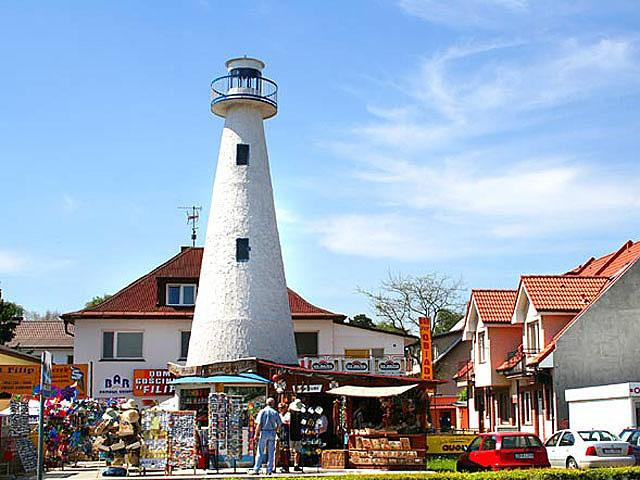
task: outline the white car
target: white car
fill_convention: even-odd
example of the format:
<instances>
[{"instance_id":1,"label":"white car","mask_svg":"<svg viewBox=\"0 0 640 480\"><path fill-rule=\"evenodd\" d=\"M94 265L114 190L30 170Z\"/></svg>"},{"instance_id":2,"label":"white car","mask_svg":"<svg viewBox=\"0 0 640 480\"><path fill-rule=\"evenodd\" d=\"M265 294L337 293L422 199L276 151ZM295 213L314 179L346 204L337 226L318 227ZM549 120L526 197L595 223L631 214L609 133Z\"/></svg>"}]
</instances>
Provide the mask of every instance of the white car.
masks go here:
<instances>
[{"instance_id":1,"label":"white car","mask_svg":"<svg viewBox=\"0 0 640 480\"><path fill-rule=\"evenodd\" d=\"M561 430L554 434L545 444L549 461L552 467L571 468L611 467L635 465L635 459L632 448L628 443L622 441L617 437L604 430Z\"/></svg>"}]
</instances>

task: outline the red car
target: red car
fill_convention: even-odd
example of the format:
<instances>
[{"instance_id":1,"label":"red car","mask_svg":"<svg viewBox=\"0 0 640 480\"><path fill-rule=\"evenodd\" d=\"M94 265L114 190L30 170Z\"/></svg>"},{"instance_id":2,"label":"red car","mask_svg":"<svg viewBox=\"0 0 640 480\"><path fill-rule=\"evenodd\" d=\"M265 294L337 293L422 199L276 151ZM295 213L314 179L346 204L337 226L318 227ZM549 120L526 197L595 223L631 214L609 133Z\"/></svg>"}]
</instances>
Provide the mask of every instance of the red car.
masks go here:
<instances>
[{"instance_id":1,"label":"red car","mask_svg":"<svg viewBox=\"0 0 640 480\"><path fill-rule=\"evenodd\" d=\"M466 448L457 461L457 471L466 471L495 470L521 468L546 468L550 466L546 450L539 438L533 434L517 432L498 432L478 435Z\"/></svg>"}]
</instances>

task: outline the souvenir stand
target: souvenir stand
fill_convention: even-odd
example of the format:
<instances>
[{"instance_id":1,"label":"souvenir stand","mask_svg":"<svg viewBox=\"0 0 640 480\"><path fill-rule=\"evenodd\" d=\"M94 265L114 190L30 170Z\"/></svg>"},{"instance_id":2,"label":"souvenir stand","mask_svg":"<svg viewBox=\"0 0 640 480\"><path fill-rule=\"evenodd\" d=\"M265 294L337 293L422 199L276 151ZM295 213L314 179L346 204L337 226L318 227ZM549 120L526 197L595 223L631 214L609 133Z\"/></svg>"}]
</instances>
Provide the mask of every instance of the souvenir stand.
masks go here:
<instances>
[{"instance_id":1,"label":"souvenir stand","mask_svg":"<svg viewBox=\"0 0 640 480\"><path fill-rule=\"evenodd\" d=\"M169 363L170 372L177 377L173 382L179 394L187 398L195 398L190 390L209 388L209 394L243 395L242 463L249 466L253 459L253 446L248 442L252 435L252 422L267 395L275 397L278 403L289 404L295 397L304 403L301 431L303 466L332 468L425 469L426 433L428 402L427 389L435 386L442 381L396 376L375 375L352 372L319 371L311 368L281 364L253 358L187 368ZM221 449L220 434L228 435L229 429L220 417L223 407L219 396L211 396L209 414L216 416L207 419L209 440L210 454L218 462L209 462L212 468L219 466L234 466L233 458ZM363 413L361 406L371 403L370 410L381 412L373 425L354 419ZM368 386L382 389L375 393L380 399L365 393ZM360 390L347 392L339 387L352 387ZM377 409L373 405L373 401L378 402ZM219 439L210 439L217 434ZM229 418L228 409L225 418Z\"/></svg>"},{"instance_id":2,"label":"souvenir stand","mask_svg":"<svg viewBox=\"0 0 640 480\"><path fill-rule=\"evenodd\" d=\"M153 407L142 412L142 444L140 465L144 475L147 471L160 470L170 475L174 469L186 469L193 468L195 474L196 462L195 458L196 450L196 413L192 411L168 411Z\"/></svg>"},{"instance_id":3,"label":"souvenir stand","mask_svg":"<svg viewBox=\"0 0 640 480\"><path fill-rule=\"evenodd\" d=\"M351 468L377 468L393 470L422 470L426 468L426 425L424 417L417 412L427 410L424 393L417 389L418 384L411 385L380 387L356 386L345 386L332 389L328 393L341 396L347 400L347 408L351 413L348 420L347 464Z\"/></svg>"},{"instance_id":4,"label":"souvenir stand","mask_svg":"<svg viewBox=\"0 0 640 480\"><path fill-rule=\"evenodd\" d=\"M142 443L140 464L143 474L151 470L160 470L168 473L169 467L168 459L170 450L169 445L169 434L171 426L171 413L155 407L142 411L141 419L142 433Z\"/></svg>"},{"instance_id":5,"label":"souvenir stand","mask_svg":"<svg viewBox=\"0 0 640 480\"><path fill-rule=\"evenodd\" d=\"M175 411L171 413L170 442L170 471L174 469L184 469L193 468L195 474L196 466L196 413L193 411Z\"/></svg>"},{"instance_id":6,"label":"souvenir stand","mask_svg":"<svg viewBox=\"0 0 640 480\"><path fill-rule=\"evenodd\" d=\"M24 471L27 475L35 474L37 466L36 450L31 437L31 429L29 423L29 402L16 399L11 401L10 406L9 429L10 442L8 447L13 457L18 459Z\"/></svg>"},{"instance_id":7,"label":"souvenir stand","mask_svg":"<svg viewBox=\"0 0 640 480\"><path fill-rule=\"evenodd\" d=\"M258 375L249 373L240 375L183 376L172 381L179 399L179 408L184 409L192 408L197 411L196 423L197 431L196 447L202 460L198 463L203 467L217 470L224 467L243 467L252 465L254 456L253 433L255 427L253 423L258 410L263 406L266 399L268 381Z\"/></svg>"},{"instance_id":8,"label":"souvenir stand","mask_svg":"<svg viewBox=\"0 0 640 480\"><path fill-rule=\"evenodd\" d=\"M75 463L80 460L88 460L93 458L92 447L94 439L93 431L95 426L100 420L106 408L105 402L91 399L78 399L74 396L70 397L63 392L54 392L54 395L45 401L45 422L44 426L45 440L45 464L46 468L57 467L64 468L64 464Z\"/></svg>"},{"instance_id":9,"label":"souvenir stand","mask_svg":"<svg viewBox=\"0 0 640 480\"><path fill-rule=\"evenodd\" d=\"M391 376L344 372L317 371L309 368L279 365L271 362L257 360L257 371L262 375L273 380L280 402L286 402L295 397L302 400L307 412L321 406L328 422L327 432L320 438L307 435L312 428L304 428L303 443L303 458L308 457L305 466L315 466L318 459L323 468L369 468L412 470L426 469L426 433L428 406L427 388L432 388L442 381L398 376ZM312 423L318 431L317 414L309 416Z\"/></svg>"}]
</instances>

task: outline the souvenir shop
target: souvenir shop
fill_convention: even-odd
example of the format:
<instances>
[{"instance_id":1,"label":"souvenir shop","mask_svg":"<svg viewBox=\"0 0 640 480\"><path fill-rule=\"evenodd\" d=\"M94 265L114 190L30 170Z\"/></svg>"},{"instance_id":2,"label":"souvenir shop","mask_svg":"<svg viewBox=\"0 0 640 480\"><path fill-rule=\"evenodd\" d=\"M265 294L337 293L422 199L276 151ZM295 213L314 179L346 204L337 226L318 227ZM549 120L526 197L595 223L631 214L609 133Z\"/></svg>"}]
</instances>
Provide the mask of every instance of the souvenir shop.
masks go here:
<instances>
[{"instance_id":1,"label":"souvenir shop","mask_svg":"<svg viewBox=\"0 0 640 480\"><path fill-rule=\"evenodd\" d=\"M254 422L257 413L265 406L270 381L254 373L244 373L235 375L189 376L175 379L172 383L175 387L179 410L195 412L195 419L197 443L197 464L199 468L212 469L245 467L253 464L254 456L253 436L255 427Z\"/></svg>"},{"instance_id":2,"label":"souvenir shop","mask_svg":"<svg viewBox=\"0 0 640 480\"><path fill-rule=\"evenodd\" d=\"M269 395L274 397L283 416L290 420L289 433L297 446L297 452L284 452L285 458L300 467L408 469L425 469L425 463L428 402L427 389L435 386L439 381L427 381L416 378L382 376L336 372L326 373L295 366L288 366L255 359L248 359L196 367L169 366L178 378L173 381L180 400L179 409L196 410L199 435L200 454L208 454L208 468L251 465L253 461L253 421ZM286 449L290 442L282 442Z\"/></svg>"}]
</instances>

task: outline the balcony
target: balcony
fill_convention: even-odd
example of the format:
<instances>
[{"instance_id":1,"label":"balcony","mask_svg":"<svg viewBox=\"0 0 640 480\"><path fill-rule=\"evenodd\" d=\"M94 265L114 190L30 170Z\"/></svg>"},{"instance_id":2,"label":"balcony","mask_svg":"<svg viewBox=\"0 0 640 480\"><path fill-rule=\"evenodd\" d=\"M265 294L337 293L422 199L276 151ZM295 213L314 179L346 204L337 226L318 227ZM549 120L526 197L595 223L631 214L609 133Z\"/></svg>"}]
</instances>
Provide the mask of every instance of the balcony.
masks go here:
<instances>
[{"instance_id":1,"label":"balcony","mask_svg":"<svg viewBox=\"0 0 640 480\"><path fill-rule=\"evenodd\" d=\"M405 376L411 374L413 365L411 359L399 354L397 355L386 355L379 357L357 358L349 357L342 355L322 355L311 357L303 357L299 358L299 363L302 367L321 372L342 372L366 374L400 376Z\"/></svg>"},{"instance_id":2,"label":"balcony","mask_svg":"<svg viewBox=\"0 0 640 480\"><path fill-rule=\"evenodd\" d=\"M497 370L507 377L515 377L531 375L534 373L534 369L526 365L531 359L540 353L540 350L524 349L521 345L519 348L508 353L506 360Z\"/></svg>"},{"instance_id":3,"label":"balcony","mask_svg":"<svg viewBox=\"0 0 640 480\"><path fill-rule=\"evenodd\" d=\"M211 83L211 111L217 115L224 117L230 105L248 101L255 101L261 111L264 119L269 118L275 115L277 111L277 93L278 89L276 83L255 73L235 73L217 78Z\"/></svg>"}]
</instances>

